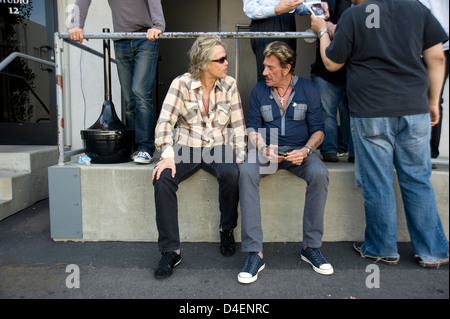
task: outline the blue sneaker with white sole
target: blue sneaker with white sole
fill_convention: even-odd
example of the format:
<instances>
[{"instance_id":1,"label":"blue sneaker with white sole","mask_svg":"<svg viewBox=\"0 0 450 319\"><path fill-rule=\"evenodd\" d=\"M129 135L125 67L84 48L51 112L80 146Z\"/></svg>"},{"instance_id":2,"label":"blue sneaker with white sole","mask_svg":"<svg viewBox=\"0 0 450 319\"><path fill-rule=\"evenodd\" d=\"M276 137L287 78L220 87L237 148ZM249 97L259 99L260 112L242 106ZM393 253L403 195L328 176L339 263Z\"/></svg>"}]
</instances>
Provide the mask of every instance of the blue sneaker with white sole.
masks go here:
<instances>
[{"instance_id":1,"label":"blue sneaker with white sole","mask_svg":"<svg viewBox=\"0 0 450 319\"><path fill-rule=\"evenodd\" d=\"M265 267L265 262L264 257L260 258L257 252L253 252L248 254L248 256L244 266L241 271L238 275L238 281L241 283L247 284L252 283L257 280L258 276L258 273L264 269Z\"/></svg>"},{"instance_id":2,"label":"blue sneaker with white sole","mask_svg":"<svg viewBox=\"0 0 450 319\"><path fill-rule=\"evenodd\" d=\"M320 274L327 275L331 275L334 271L332 266L324 257L321 253L319 249L320 248L312 248L308 247L305 249L302 248L301 255L301 259L305 261L311 265L314 271L315 271Z\"/></svg>"}]
</instances>

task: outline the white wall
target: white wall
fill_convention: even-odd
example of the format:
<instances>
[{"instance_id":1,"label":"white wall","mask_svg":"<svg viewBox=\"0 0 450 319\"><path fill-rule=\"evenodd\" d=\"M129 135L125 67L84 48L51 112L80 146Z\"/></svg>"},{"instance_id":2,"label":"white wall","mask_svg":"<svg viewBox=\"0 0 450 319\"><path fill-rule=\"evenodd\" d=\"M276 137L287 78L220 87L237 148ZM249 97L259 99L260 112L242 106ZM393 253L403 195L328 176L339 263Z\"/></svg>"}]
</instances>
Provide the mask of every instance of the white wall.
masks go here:
<instances>
[{"instance_id":1,"label":"white wall","mask_svg":"<svg viewBox=\"0 0 450 319\"><path fill-rule=\"evenodd\" d=\"M71 46L65 45L63 56L64 62L64 91L67 108L65 113L66 127L66 144L71 145L73 150L82 148L82 141L80 135L80 131L92 125L99 116L104 98L103 73L103 60L86 52L81 53L79 49ZM247 99L256 79L256 64L254 64L254 56L250 49L249 40L240 40L241 51L240 58L246 62L241 64L239 85L244 105L248 103ZM85 26L86 32L102 32L103 27L109 27L113 32L109 5L106 0L93 0ZM242 13L242 0L227 0L221 2L221 32L234 31L236 24L249 24L250 20ZM297 42L298 61L296 71L301 76L309 78L310 65L314 62L315 54L315 44L309 44L300 38ZM445 95L444 122L440 147L441 157L449 158L449 93L447 80ZM115 65L112 65L112 94L117 113L120 118L120 90ZM59 19L61 32L66 32L65 21L68 15L66 8L69 4L73 4L75 0L60 0L58 4ZM235 54L235 40L227 40L228 54L230 59L229 74L234 76ZM297 17L297 31L306 31L310 26L309 17ZM84 44L98 51L103 52L102 40L92 40ZM198 6L198 18L210 14L217 13L202 12L202 7ZM180 19L184 19L184 15L180 14ZM164 41L178 41L176 40L160 40ZM114 57L114 50L112 50L112 57ZM185 55L185 51L179 53ZM84 100L83 96L82 87L84 92Z\"/></svg>"},{"instance_id":2,"label":"white wall","mask_svg":"<svg viewBox=\"0 0 450 319\"><path fill-rule=\"evenodd\" d=\"M103 59L81 50L73 46L65 44L64 48L63 57L65 66L64 71L64 93L66 97L65 102L67 106L65 114L65 121L67 130L66 143L72 146L72 149L78 149L83 147L80 131L89 128L97 119L100 115L104 99L104 74ZM85 31L98 33L102 32L103 28L109 28L113 31L110 9L107 0L98 1L92 1L85 25ZM121 117L121 100L120 87L115 64L111 64L112 90L112 99L116 109L117 114ZM65 23L68 14L65 9L69 5L76 2L73 0L64 0L64 11L63 9L64 19L60 19L60 32L68 32ZM83 44L103 54L103 40L91 40L89 41L84 41ZM111 40L111 57L114 58L113 42ZM71 126L68 125L67 121L71 121ZM61 9L59 11L61 15Z\"/></svg>"}]
</instances>

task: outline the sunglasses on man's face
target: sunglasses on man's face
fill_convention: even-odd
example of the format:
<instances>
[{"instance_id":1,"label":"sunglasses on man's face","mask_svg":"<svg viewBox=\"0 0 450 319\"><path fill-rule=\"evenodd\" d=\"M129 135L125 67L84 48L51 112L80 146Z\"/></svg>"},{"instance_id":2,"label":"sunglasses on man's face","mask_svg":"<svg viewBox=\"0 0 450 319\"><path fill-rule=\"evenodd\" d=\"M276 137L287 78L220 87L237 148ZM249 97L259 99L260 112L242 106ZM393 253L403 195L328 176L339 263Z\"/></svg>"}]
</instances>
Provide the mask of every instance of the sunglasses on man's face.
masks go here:
<instances>
[{"instance_id":1,"label":"sunglasses on man's face","mask_svg":"<svg viewBox=\"0 0 450 319\"><path fill-rule=\"evenodd\" d=\"M219 59L213 60L210 61L212 62L216 62L222 64L227 60L227 56L225 56Z\"/></svg>"}]
</instances>

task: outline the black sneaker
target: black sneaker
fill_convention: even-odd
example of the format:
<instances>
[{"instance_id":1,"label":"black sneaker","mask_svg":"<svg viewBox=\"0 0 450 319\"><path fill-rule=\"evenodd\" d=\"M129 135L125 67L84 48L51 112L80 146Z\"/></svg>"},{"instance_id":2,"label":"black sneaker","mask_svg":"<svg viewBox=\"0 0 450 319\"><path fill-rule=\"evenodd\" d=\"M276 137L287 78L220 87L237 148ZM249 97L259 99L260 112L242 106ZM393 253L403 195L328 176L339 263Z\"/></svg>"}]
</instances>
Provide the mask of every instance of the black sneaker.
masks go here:
<instances>
[{"instance_id":1,"label":"black sneaker","mask_svg":"<svg viewBox=\"0 0 450 319\"><path fill-rule=\"evenodd\" d=\"M232 256L235 252L235 241L233 233L233 229L229 231L220 231L220 236L221 240L220 251L222 255L227 257Z\"/></svg>"},{"instance_id":2,"label":"black sneaker","mask_svg":"<svg viewBox=\"0 0 450 319\"><path fill-rule=\"evenodd\" d=\"M163 279L168 277L172 274L173 270L174 267L178 265L181 261L181 255L176 253L177 252L172 251L167 253L162 253L162 257L159 262L158 267L154 270L154 275L156 279Z\"/></svg>"},{"instance_id":3,"label":"black sneaker","mask_svg":"<svg viewBox=\"0 0 450 319\"><path fill-rule=\"evenodd\" d=\"M328 162L339 162L339 159L336 153L326 153L328 154L323 154L323 161Z\"/></svg>"}]
</instances>

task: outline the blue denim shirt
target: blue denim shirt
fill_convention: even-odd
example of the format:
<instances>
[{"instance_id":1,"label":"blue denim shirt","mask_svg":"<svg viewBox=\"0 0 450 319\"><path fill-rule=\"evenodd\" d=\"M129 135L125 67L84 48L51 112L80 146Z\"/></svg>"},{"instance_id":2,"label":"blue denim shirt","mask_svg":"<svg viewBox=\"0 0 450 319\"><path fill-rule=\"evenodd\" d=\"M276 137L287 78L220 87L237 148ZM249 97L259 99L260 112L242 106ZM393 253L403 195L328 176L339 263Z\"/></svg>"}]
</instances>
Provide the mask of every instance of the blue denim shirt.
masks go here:
<instances>
[{"instance_id":1,"label":"blue denim shirt","mask_svg":"<svg viewBox=\"0 0 450 319\"><path fill-rule=\"evenodd\" d=\"M298 147L304 146L309 139L311 135L317 131L325 131L319 91L315 84L306 79L295 76L292 82L293 89L289 98L287 106L284 112L272 88L267 86L265 82L258 83L252 90L247 123L247 128L257 131L261 128L266 129L266 145L272 144L287 147L291 149ZM277 132L277 139L276 141L275 132Z\"/></svg>"}]
</instances>

